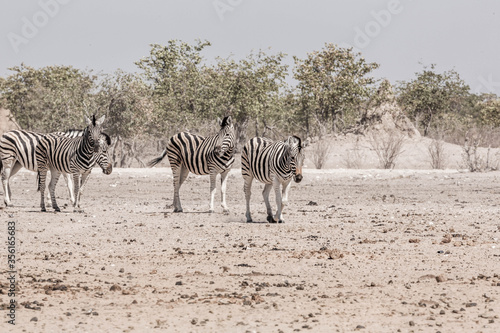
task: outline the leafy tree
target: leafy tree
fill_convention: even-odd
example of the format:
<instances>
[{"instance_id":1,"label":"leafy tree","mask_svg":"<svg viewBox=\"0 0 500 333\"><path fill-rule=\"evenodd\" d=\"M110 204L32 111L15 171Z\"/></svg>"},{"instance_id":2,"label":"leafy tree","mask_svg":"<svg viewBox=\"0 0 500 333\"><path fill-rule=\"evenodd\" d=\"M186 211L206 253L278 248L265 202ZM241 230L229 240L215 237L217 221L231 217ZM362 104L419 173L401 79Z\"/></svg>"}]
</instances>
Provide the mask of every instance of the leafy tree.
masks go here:
<instances>
[{"instance_id":1,"label":"leafy tree","mask_svg":"<svg viewBox=\"0 0 500 333\"><path fill-rule=\"evenodd\" d=\"M432 125L436 118L443 118L447 113L456 116L462 116L470 111L469 105L470 99L469 86L462 80L457 72L453 70L437 73L435 70L435 65L431 65L430 68L425 67L421 72L416 73L416 79L409 81L400 83L398 87L399 94L398 101L408 115L417 125L423 128L424 136L427 136Z\"/></svg>"},{"instance_id":2,"label":"leafy tree","mask_svg":"<svg viewBox=\"0 0 500 333\"><path fill-rule=\"evenodd\" d=\"M282 63L285 56L282 52L275 55L269 55L262 51L252 53L247 57L239 61L218 58L215 66L205 68L206 80L206 94L204 100L210 103L206 109L216 113L220 110L228 110L234 117L238 131L241 135L240 141L246 140L247 129L252 128L251 132L256 136L260 135L281 119L283 111L280 106L282 93L287 86L285 80L287 73L287 66Z\"/></svg>"},{"instance_id":3,"label":"leafy tree","mask_svg":"<svg viewBox=\"0 0 500 333\"><path fill-rule=\"evenodd\" d=\"M479 101L477 102L476 106L478 110L479 116L483 125L495 127L500 127L500 98L493 94L485 94L478 97Z\"/></svg>"},{"instance_id":4,"label":"leafy tree","mask_svg":"<svg viewBox=\"0 0 500 333\"><path fill-rule=\"evenodd\" d=\"M83 116L97 112L89 107L92 103L92 92L95 86L96 76L68 66L50 66L37 69L22 64L8 69L15 72L0 81L0 94L5 100L5 107L9 108L22 128L42 132L47 132L63 130L72 127L79 127L83 122Z\"/></svg>"},{"instance_id":5,"label":"leafy tree","mask_svg":"<svg viewBox=\"0 0 500 333\"><path fill-rule=\"evenodd\" d=\"M367 76L380 65L374 63L369 63L358 53L353 53L352 48L342 48L328 42L322 50L309 53L306 59L301 59L294 57L295 62L294 77L298 82L298 97L300 101L302 118L309 133L313 121L318 121L331 127L333 131L350 126L354 122L360 105L370 95L372 86L376 82L373 77Z\"/></svg>"},{"instance_id":6,"label":"leafy tree","mask_svg":"<svg viewBox=\"0 0 500 333\"><path fill-rule=\"evenodd\" d=\"M135 64L143 70L145 78L152 89L156 107L153 122L159 131L169 131L178 126L181 122L188 126L205 111L201 109L203 105L201 100L204 88L204 78L202 74L203 62L201 51L211 43L198 40L196 46L176 40L170 40L167 45L152 44L149 56L142 59ZM174 124L173 128L168 124Z\"/></svg>"},{"instance_id":7,"label":"leafy tree","mask_svg":"<svg viewBox=\"0 0 500 333\"><path fill-rule=\"evenodd\" d=\"M137 137L151 132L151 128L154 109L154 104L151 95L151 91L142 78L142 77L136 74L128 73L118 70L113 74L105 76L98 86L99 91L96 95L96 102L99 107L107 115L107 133L112 136L120 136L126 139Z\"/></svg>"}]
</instances>

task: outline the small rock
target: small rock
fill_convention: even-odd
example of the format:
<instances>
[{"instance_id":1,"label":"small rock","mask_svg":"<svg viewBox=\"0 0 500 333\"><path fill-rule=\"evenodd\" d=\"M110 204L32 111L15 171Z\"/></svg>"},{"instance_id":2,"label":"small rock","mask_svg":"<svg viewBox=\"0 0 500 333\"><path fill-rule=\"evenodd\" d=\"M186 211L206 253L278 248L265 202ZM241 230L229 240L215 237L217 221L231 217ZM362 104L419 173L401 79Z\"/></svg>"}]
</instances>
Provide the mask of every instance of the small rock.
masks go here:
<instances>
[{"instance_id":1,"label":"small rock","mask_svg":"<svg viewBox=\"0 0 500 333\"><path fill-rule=\"evenodd\" d=\"M412 321L410 321L409 324L409 326L413 326L411 327L415 326L415 323Z\"/></svg>"},{"instance_id":2,"label":"small rock","mask_svg":"<svg viewBox=\"0 0 500 333\"><path fill-rule=\"evenodd\" d=\"M318 203L313 201L309 201L306 205L311 206L318 206Z\"/></svg>"},{"instance_id":3,"label":"small rock","mask_svg":"<svg viewBox=\"0 0 500 333\"><path fill-rule=\"evenodd\" d=\"M174 284L177 285L183 285L182 281L178 281Z\"/></svg>"},{"instance_id":4,"label":"small rock","mask_svg":"<svg viewBox=\"0 0 500 333\"><path fill-rule=\"evenodd\" d=\"M119 286L120 285L114 284L110 287L110 291L119 291L123 289Z\"/></svg>"},{"instance_id":5,"label":"small rock","mask_svg":"<svg viewBox=\"0 0 500 333\"><path fill-rule=\"evenodd\" d=\"M438 275L440 276L436 276L436 280L438 283L445 282L447 279L442 275Z\"/></svg>"},{"instance_id":6,"label":"small rock","mask_svg":"<svg viewBox=\"0 0 500 333\"><path fill-rule=\"evenodd\" d=\"M366 327L362 325L357 325L356 328L357 330L362 329L364 329Z\"/></svg>"},{"instance_id":7,"label":"small rock","mask_svg":"<svg viewBox=\"0 0 500 333\"><path fill-rule=\"evenodd\" d=\"M38 318L37 317L33 317L33 319L32 317L30 321L37 322L38 320Z\"/></svg>"},{"instance_id":8,"label":"small rock","mask_svg":"<svg viewBox=\"0 0 500 333\"><path fill-rule=\"evenodd\" d=\"M467 303L464 305L467 307L473 307L477 306L477 303L471 302Z\"/></svg>"},{"instance_id":9,"label":"small rock","mask_svg":"<svg viewBox=\"0 0 500 333\"><path fill-rule=\"evenodd\" d=\"M124 268L121 268L119 271L119 273L124 273Z\"/></svg>"}]
</instances>

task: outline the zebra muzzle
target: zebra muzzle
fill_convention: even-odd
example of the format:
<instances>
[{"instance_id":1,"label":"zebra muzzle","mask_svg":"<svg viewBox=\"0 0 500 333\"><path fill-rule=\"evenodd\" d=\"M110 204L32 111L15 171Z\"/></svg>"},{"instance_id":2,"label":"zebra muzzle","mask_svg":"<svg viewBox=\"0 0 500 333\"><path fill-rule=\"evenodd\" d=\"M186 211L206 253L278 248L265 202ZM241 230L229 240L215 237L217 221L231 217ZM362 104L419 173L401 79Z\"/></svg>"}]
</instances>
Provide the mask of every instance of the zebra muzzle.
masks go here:
<instances>
[{"instance_id":1,"label":"zebra muzzle","mask_svg":"<svg viewBox=\"0 0 500 333\"><path fill-rule=\"evenodd\" d=\"M294 176L294 180L296 183L300 183L303 177L302 174L299 174Z\"/></svg>"},{"instance_id":2,"label":"zebra muzzle","mask_svg":"<svg viewBox=\"0 0 500 333\"><path fill-rule=\"evenodd\" d=\"M109 163L108 167L102 170L104 174L108 175L112 173L112 165L110 164Z\"/></svg>"}]
</instances>

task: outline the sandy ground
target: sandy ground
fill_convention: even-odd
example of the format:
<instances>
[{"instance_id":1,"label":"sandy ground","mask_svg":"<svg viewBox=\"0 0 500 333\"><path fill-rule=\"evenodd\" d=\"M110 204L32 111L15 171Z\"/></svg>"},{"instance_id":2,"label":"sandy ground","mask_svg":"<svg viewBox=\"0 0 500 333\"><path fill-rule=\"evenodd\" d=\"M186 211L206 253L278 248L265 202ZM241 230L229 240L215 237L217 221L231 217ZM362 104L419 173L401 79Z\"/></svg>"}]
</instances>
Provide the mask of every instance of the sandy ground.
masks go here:
<instances>
[{"instance_id":1,"label":"sandy ground","mask_svg":"<svg viewBox=\"0 0 500 333\"><path fill-rule=\"evenodd\" d=\"M117 169L108 177L95 170L82 199L83 213L74 213L68 206L60 213L40 213L34 173L22 171L12 179L14 208L1 209L0 288L0 332L353 332L500 332L500 173L494 172L473 174L454 171L396 170L305 170L303 182L292 187L284 224L265 224L265 208L261 197L262 185L253 183L252 215L258 223L245 224L243 185L239 170L232 170L228 185L228 203L232 212L225 216L218 205L215 213L208 215L208 177L190 176L180 192L185 213L175 214L165 206L173 200L170 168L152 169ZM17 310L15 327L8 324L7 221L16 221ZM60 205L70 202L62 179L57 190Z\"/></svg>"}]
</instances>

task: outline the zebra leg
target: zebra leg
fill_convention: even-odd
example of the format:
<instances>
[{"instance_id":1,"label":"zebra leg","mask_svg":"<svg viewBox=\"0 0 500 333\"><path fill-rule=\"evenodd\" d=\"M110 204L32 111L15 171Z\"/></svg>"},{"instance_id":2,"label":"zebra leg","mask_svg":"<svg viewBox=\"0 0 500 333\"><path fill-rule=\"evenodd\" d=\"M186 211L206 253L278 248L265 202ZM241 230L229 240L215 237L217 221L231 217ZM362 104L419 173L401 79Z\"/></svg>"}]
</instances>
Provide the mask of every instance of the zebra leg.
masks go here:
<instances>
[{"instance_id":1,"label":"zebra leg","mask_svg":"<svg viewBox=\"0 0 500 333\"><path fill-rule=\"evenodd\" d=\"M217 173L215 170L211 170L210 173L210 202L209 213L213 213L214 211L214 203L216 187L216 181Z\"/></svg>"},{"instance_id":2,"label":"zebra leg","mask_svg":"<svg viewBox=\"0 0 500 333\"><path fill-rule=\"evenodd\" d=\"M183 210L181 205L179 193L181 185L185 180L189 173L189 171L185 166L181 165L176 167L172 167L173 178L174 186L174 198L173 200L174 212L182 212Z\"/></svg>"},{"instance_id":3,"label":"zebra leg","mask_svg":"<svg viewBox=\"0 0 500 333\"><path fill-rule=\"evenodd\" d=\"M54 169L51 169L51 179L49 183L49 190L53 209L57 212L60 212L60 208L58 207L55 196L55 191L56 185L61 174L60 172Z\"/></svg>"},{"instance_id":4,"label":"zebra leg","mask_svg":"<svg viewBox=\"0 0 500 333\"><path fill-rule=\"evenodd\" d=\"M6 207L8 206L12 206L11 203L11 195L10 186L9 182L11 175L15 174L14 170L16 163L17 162L13 159L9 159L2 161L3 166L2 167L1 178L2 176L2 182L4 193L4 202Z\"/></svg>"},{"instance_id":5,"label":"zebra leg","mask_svg":"<svg viewBox=\"0 0 500 333\"><path fill-rule=\"evenodd\" d=\"M246 214L247 222L252 222L252 220L250 210L251 187L252 185L253 177L244 175L244 190L246 202Z\"/></svg>"},{"instance_id":6,"label":"zebra leg","mask_svg":"<svg viewBox=\"0 0 500 333\"><path fill-rule=\"evenodd\" d=\"M80 200L82 193L83 195L83 191L85 187L85 186L89 179L91 170L88 171L82 174L81 178L81 182L80 189L78 194L79 200Z\"/></svg>"},{"instance_id":7,"label":"zebra leg","mask_svg":"<svg viewBox=\"0 0 500 333\"><path fill-rule=\"evenodd\" d=\"M72 174L67 173L63 173L63 176L66 182L70 198L71 204L74 205L75 201L75 196L73 191L74 189L73 178Z\"/></svg>"},{"instance_id":8,"label":"zebra leg","mask_svg":"<svg viewBox=\"0 0 500 333\"><path fill-rule=\"evenodd\" d=\"M282 185L282 198L281 203L282 203L281 207L281 211L279 216L278 223L284 223L284 220L282 214L286 205L287 205L288 201L288 196L289 190L291 186L291 179L283 184Z\"/></svg>"},{"instance_id":9,"label":"zebra leg","mask_svg":"<svg viewBox=\"0 0 500 333\"><path fill-rule=\"evenodd\" d=\"M265 184L265 186L263 192L262 192L264 200L266 206L267 216L267 221L271 223L273 223L273 217L272 210L269 199L269 195L273 186L272 184Z\"/></svg>"},{"instance_id":10,"label":"zebra leg","mask_svg":"<svg viewBox=\"0 0 500 333\"><path fill-rule=\"evenodd\" d=\"M79 196L80 184L80 174L77 172L76 172L72 174L73 178L74 191L75 195L75 202L73 206L74 206L74 212L81 212L83 211L79 209L80 205L79 202L80 194Z\"/></svg>"},{"instance_id":11,"label":"zebra leg","mask_svg":"<svg viewBox=\"0 0 500 333\"><path fill-rule=\"evenodd\" d=\"M40 191L41 197L41 201L40 205L41 209L42 212L46 212L45 199L45 191L46 183L47 169L44 167L40 167L39 165L38 174L38 190Z\"/></svg>"},{"instance_id":12,"label":"zebra leg","mask_svg":"<svg viewBox=\"0 0 500 333\"><path fill-rule=\"evenodd\" d=\"M230 170L229 169L221 173L221 195L223 211L225 213L229 213L229 210L226 203L226 198L227 178Z\"/></svg>"},{"instance_id":13,"label":"zebra leg","mask_svg":"<svg viewBox=\"0 0 500 333\"><path fill-rule=\"evenodd\" d=\"M276 214L272 220L272 223L282 223L282 214L281 216L282 210L282 201L281 188L281 184L278 178L279 177L274 177L273 182L273 187L275 191L275 193L277 208Z\"/></svg>"}]
</instances>

